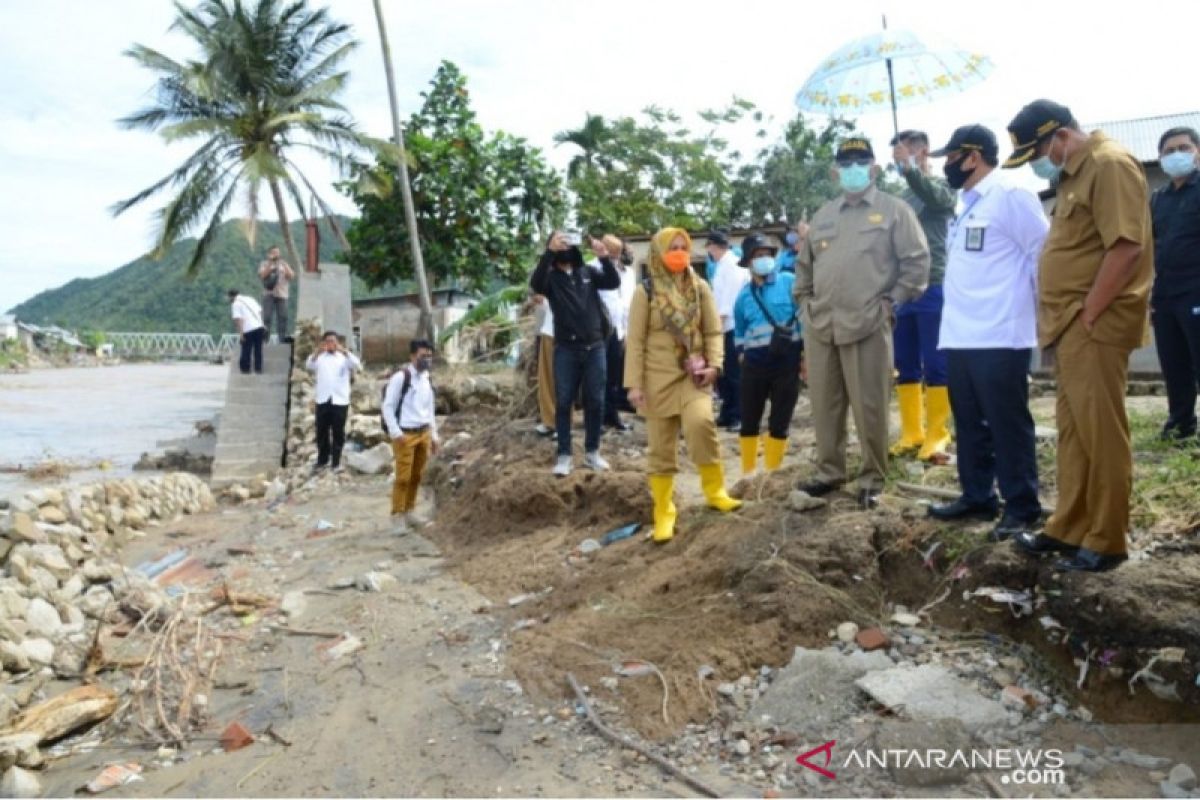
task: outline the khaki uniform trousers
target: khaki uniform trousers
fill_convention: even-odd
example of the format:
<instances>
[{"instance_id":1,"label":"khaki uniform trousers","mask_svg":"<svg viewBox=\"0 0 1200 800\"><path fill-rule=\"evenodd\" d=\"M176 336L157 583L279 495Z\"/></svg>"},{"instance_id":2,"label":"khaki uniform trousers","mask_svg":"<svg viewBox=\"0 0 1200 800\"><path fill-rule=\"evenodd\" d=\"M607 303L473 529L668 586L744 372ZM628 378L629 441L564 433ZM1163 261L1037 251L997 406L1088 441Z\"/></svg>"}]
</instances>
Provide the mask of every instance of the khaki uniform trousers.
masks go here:
<instances>
[{"instance_id":1,"label":"khaki uniform trousers","mask_svg":"<svg viewBox=\"0 0 1200 800\"><path fill-rule=\"evenodd\" d=\"M1106 555L1125 554L1132 483L1132 457L1131 438L1125 405L1125 392L1130 349L1094 341L1077 316L1057 341L1055 356L1056 369L1057 475L1058 498L1055 511L1045 526L1045 533L1053 538Z\"/></svg>"},{"instance_id":2,"label":"khaki uniform trousers","mask_svg":"<svg viewBox=\"0 0 1200 800\"><path fill-rule=\"evenodd\" d=\"M428 429L419 433L405 433L401 438L392 440L392 447L395 459L395 470L392 494L391 514L402 514L414 509L424 469L431 450L432 432Z\"/></svg>"},{"instance_id":3,"label":"khaki uniform trousers","mask_svg":"<svg viewBox=\"0 0 1200 800\"><path fill-rule=\"evenodd\" d=\"M539 334L538 339L537 370L537 396L539 412L542 424L553 429L556 424L556 415L555 386L553 365L554 357L554 337Z\"/></svg>"},{"instance_id":4,"label":"khaki uniform trousers","mask_svg":"<svg viewBox=\"0 0 1200 800\"><path fill-rule=\"evenodd\" d=\"M859 489L881 490L884 486L888 453L888 414L893 364L891 329L885 326L853 344L837 345L819 341L808 335L805 342L812 420L815 428L817 448L817 480L833 484L843 484L847 478L846 460L847 414L851 408L862 454L862 465L858 480Z\"/></svg>"},{"instance_id":5,"label":"khaki uniform trousers","mask_svg":"<svg viewBox=\"0 0 1200 800\"><path fill-rule=\"evenodd\" d=\"M677 472L678 439L681 427L689 455L695 465L700 466L720 462L720 448L713 413L713 405L710 397L701 397L684 404L679 415L646 418L648 442L648 473L652 475L663 474L673 474Z\"/></svg>"}]
</instances>

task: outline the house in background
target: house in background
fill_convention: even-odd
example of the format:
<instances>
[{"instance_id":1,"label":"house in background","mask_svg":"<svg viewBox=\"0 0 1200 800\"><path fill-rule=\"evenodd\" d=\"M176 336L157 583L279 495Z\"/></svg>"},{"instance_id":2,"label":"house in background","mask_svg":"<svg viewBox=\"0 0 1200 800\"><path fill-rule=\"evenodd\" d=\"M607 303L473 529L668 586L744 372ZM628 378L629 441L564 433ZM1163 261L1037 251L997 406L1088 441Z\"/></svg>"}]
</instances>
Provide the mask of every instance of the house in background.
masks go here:
<instances>
[{"instance_id":1,"label":"house in background","mask_svg":"<svg viewBox=\"0 0 1200 800\"><path fill-rule=\"evenodd\" d=\"M10 341L18 338L18 324L14 315L0 315L0 341Z\"/></svg>"},{"instance_id":2,"label":"house in background","mask_svg":"<svg viewBox=\"0 0 1200 800\"><path fill-rule=\"evenodd\" d=\"M420 321L420 300L417 292L397 292L390 294L381 294L352 301L352 323L354 334L361 347L360 354L365 362L375 365L393 365L409 361L409 343L414 337ZM457 288L438 288L431 291L434 330L441 331L461 318L476 304L473 296ZM463 363L471 357L455 336L439 349L439 354L451 363Z\"/></svg>"}]
</instances>

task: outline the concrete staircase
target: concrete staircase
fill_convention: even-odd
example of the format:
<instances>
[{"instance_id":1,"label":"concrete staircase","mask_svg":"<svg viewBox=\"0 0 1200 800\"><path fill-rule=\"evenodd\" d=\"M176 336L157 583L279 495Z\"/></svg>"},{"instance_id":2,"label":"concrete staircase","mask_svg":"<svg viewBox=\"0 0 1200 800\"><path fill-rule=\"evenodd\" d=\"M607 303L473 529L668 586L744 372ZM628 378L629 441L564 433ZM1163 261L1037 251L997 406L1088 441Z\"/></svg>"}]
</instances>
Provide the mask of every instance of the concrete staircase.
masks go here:
<instances>
[{"instance_id":1,"label":"concrete staircase","mask_svg":"<svg viewBox=\"0 0 1200 800\"><path fill-rule=\"evenodd\" d=\"M246 481L262 473L273 473L281 467L285 447L292 346L288 344L264 345L263 374L241 375L235 358L230 365L224 407L219 420L211 483L215 487Z\"/></svg>"}]
</instances>

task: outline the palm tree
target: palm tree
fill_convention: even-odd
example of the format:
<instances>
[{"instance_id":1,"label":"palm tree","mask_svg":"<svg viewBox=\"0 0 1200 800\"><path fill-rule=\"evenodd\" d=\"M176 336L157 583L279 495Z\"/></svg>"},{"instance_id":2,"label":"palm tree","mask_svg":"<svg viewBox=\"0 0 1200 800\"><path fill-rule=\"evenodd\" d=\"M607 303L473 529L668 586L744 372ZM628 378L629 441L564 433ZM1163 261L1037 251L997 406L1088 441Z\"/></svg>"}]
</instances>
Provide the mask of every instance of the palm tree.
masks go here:
<instances>
[{"instance_id":1,"label":"palm tree","mask_svg":"<svg viewBox=\"0 0 1200 800\"><path fill-rule=\"evenodd\" d=\"M568 164L568 177L575 177L584 166L591 168L594 164L597 150L611 137L611 131L602 116L587 113L582 127L576 130L561 131L553 136L555 144L573 144L581 149L582 153L574 157Z\"/></svg>"},{"instance_id":2,"label":"palm tree","mask_svg":"<svg viewBox=\"0 0 1200 800\"><path fill-rule=\"evenodd\" d=\"M300 264L288 223L284 191L291 195L303 218L305 206L297 179L316 197L313 185L291 159L297 150L309 150L343 167L351 153L387 146L356 131L346 109L336 99L349 75L338 67L357 45L347 25L331 20L326 9L310 10L304 1L252 0L204 0L193 10L175 2L177 16L171 28L187 35L198 48L198 58L180 62L138 43L124 53L158 75L154 98L148 106L118 121L123 128L158 131L166 142L202 139L202 144L171 174L111 209L116 216L169 187L175 194L158 212L156 258L207 217L207 224L187 269L194 275L204 262L225 213L242 190L247 204L250 241L254 240L259 195L264 183L271 193L289 259L295 266ZM350 247L326 203L315 197L344 247Z\"/></svg>"}]
</instances>

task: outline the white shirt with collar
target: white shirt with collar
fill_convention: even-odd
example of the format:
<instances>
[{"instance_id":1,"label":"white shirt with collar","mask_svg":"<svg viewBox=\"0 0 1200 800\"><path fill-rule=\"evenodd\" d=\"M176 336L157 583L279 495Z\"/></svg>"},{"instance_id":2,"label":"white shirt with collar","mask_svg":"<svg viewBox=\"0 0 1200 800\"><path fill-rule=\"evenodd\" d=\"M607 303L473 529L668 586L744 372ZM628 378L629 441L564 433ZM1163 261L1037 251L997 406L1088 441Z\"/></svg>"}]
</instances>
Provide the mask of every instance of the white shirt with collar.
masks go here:
<instances>
[{"instance_id":1,"label":"white shirt with collar","mask_svg":"<svg viewBox=\"0 0 1200 800\"><path fill-rule=\"evenodd\" d=\"M1050 225L1037 198L1028 190L1004 184L997 169L972 188L961 193L959 214L950 225L947 241L947 264L944 282L944 304L939 335L939 349L1030 349L1037 346L1037 264Z\"/></svg>"},{"instance_id":2,"label":"white shirt with collar","mask_svg":"<svg viewBox=\"0 0 1200 800\"><path fill-rule=\"evenodd\" d=\"M262 319L262 312L260 304L254 298L238 294L231 304L232 320L242 320L240 332L244 334L264 327Z\"/></svg>"},{"instance_id":3,"label":"white shirt with collar","mask_svg":"<svg viewBox=\"0 0 1200 800\"><path fill-rule=\"evenodd\" d=\"M633 267L624 265L615 260L615 266L621 278L621 285L618 289L608 290L599 290L599 294L605 305L611 322L620 340L624 340L627 332L629 312L637 285L637 274ZM596 268L601 268L600 260L596 259L591 262Z\"/></svg>"},{"instance_id":4,"label":"white shirt with collar","mask_svg":"<svg viewBox=\"0 0 1200 800\"><path fill-rule=\"evenodd\" d=\"M717 263L713 281L713 292L718 313L722 321L722 332L729 332L734 330L734 308L738 295L750 279L748 270L740 266L738 259L733 250L729 248Z\"/></svg>"},{"instance_id":5,"label":"white shirt with collar","mask_svg":"<svg viewBox=\"0 0 1200 800\"><path fill-rule=\"evenodd\" d=\"M404 429L413 429L428 426L431 432L433 441L439 441L435 411L435 397L429 371L420 371L410 363L395 372L389 381L385 393L383 404L385 420L391 439L400 438ZM395 409L400 397L406 373L409 377L410 384L397 420Z\"/></svg>"},{"instance_id":6,"label":"white shirt with collar","mask_svg":"<svg viewBox=\"0 0 1200 800\"><path fill-rule=\"evenodd\" d=\"M361 368L361 361L353 353L329 352L323 350L307 358L306 366L308 370L316 374L316 401L319 405L330 401L335 405L348 406L351 398L351 373Z\"/></svg>"}]
</instances>

